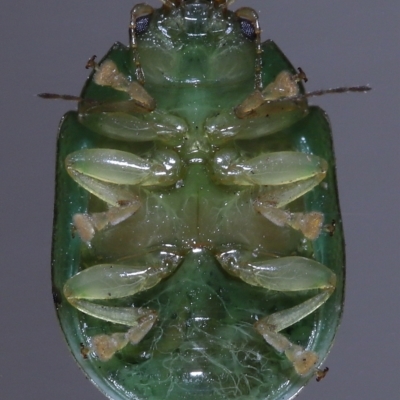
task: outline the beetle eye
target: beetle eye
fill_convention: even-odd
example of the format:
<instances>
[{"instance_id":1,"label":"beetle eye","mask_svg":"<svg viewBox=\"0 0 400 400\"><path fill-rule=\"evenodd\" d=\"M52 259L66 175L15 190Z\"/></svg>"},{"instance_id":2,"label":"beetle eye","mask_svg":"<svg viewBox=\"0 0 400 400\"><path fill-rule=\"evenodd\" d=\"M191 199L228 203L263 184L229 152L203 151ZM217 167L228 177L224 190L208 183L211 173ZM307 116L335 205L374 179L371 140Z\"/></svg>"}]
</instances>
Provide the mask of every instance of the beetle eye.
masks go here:
<instances>
[{"instance_id":1,"label":"beetle eye","mask_svg":"<svg viewBox=\"0 0 400 400\"><path fill-rule=\"evenodd\" d=\"M138 4L134 6L131 12L131 20L130 29L131 35L137 36L142 34L146 32L149 28L150 22L151 17L154 11L151 6L143 3L144 4Z\"/></svg>"},{"instance_id":2,"label":"beetle eye","mask_svg":"<svg viewBox=\"0 0 400 400\"><path fill-rule=\"evenodd\" d=\"M252 22L245 19L239 19L239 21L242 33L244 36L253 41L256 39L256 32L255 27Z\"/></svg>"},{"instance_id":3,"label":"beetle eye","mask_svg":"<svg viewBox=\"0 0 400 400\"><path fill-rule=\"evenodd\" d=\"M143 15L145 16L138 17L135 22L135 34L138 35L145 33L148 30L150 22L151 15Z\"/></svg>"},{"instance_id":4,"label":"beetle eye","mask_svg":"<svg viewBox=\"0 0 400 400\"><path fill-rule=\"evenodd\" d=\"M236 15L238 19L242 33L245 37L252 41L256 41L260 34L259 21L257 13L252 9L247 7L243 7L236 11Z\"/></svg>"}]
</instances>

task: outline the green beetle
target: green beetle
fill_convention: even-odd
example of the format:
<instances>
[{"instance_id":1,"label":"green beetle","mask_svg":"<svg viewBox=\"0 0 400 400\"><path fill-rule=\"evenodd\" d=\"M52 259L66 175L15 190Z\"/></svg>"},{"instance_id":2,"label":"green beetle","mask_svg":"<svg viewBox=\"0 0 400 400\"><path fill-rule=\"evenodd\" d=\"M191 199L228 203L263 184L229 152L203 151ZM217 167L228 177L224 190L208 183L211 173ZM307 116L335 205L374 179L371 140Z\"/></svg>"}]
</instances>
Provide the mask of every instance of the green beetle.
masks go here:
<instances>
[{"instance_id":1,"label":"green beetle","mask_svg":"<svg viewBox=\"0 0 400 400\"><path fill-rule=\"evenodd\" d=\"M89 64L94 68L79 99L78 111L65 114L59 130L52 274L57 311L64 334L78 363L100 390L112 399L160 400L165 399L209 400L220 399L263 400L290 399L314 376L323 374L319 369L330 348L341 316L344 284L344 244L336 186L334 158L329 122L322 109L308 106L302 83L306 75L297 73L273 41L261 43L258 16L252 8L228 9L233 0L163 0L163 6L156 10L143 3L132 8L129 48L117 43L97 65L92 57Z\"/></svg>"}]
</instances>

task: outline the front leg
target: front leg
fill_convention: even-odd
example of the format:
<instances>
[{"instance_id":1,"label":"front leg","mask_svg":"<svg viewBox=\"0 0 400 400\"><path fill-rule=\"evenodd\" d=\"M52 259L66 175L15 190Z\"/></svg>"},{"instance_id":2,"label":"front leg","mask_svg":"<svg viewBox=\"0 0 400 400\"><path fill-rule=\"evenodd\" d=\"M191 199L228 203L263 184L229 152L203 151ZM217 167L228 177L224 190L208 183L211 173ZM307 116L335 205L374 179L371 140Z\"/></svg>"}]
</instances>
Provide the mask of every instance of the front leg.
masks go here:
<instances>
[{"instance_id":1,"label":"front leg","mask_svg":"<svg viewBox=\"0 0 400 400\"><path fill-rule=\"evenodd\" d=\"M211 143L218 146L233 140L249 140L267 136L278 132L289 127L307 115L309 111L306 100L301 98L299 100L300 88L298 82L301 76L297 75L292 75L286 71L282 71L268 86L261 91L256 90L252 93L240 104L233 110L219 113L206 121L205 130Z\"/></svg>"},{"instance_id":2,"label":"front leg","mask_svg":"<svg viewBox=\"0 0 400 400\"><path fill-rule=\"evenodd\" d=\"M292 364L299 375L306 375L315 370L315 366L318 361L318 356L315 352L307 350L291 342L287 337L279 332L298 322L313 312L326 302L335 289L336 283L336 275L329 269L323 265L313 260L297 256L268 259L257 259L249 252L233 250L218 255L217 257L221 265L228 273L241 279L248 284L262 287L266 289L280 291L301 291L318 289L319 293L300 304L291 308L274 313L263 318L256 322L255 327L268 343L279 352L283 352Z\"/></svg>"},{"instance_id":3,"label":"front leg","mask_svg":"<svg viewBox=\"0 0 400 400\"><path fill-rule=\"evenodd\" d=\"M99 102L91 99L85 99L79 103L79 119L81 123L90 129L98 133L114 139L131 142L161 141L173 145L179 145L184 142L188 129L186 122L181 118L157 108L155 101L142 85L121 73L113 61L107 60L100 65L94 64L95 71L93 79L94 83L99 86L112 88L117 93L122 93L121 100L103 101Z\"/></svg>"}]
</instances>

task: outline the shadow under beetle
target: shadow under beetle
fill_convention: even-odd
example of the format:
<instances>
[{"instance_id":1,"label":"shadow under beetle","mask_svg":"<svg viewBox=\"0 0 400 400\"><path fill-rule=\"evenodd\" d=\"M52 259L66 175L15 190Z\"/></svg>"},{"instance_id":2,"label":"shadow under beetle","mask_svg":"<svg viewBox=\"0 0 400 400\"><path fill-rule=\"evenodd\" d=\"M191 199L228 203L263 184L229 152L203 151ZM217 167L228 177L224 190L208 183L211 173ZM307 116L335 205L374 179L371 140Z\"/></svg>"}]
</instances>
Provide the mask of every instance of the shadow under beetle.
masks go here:
<instances>
[{"instance_id":1,"label":"shadow under beetle","mask_svg":"<svg viewBox=\"0 0 400 400\"><path fill-rule=\"evenodd\" d=\"M267 400L288 399L295 395L318 370L329 350L340 319L343 299L344 258L343 237L336 187L334 158L329 123L323 110L309 105L301 82L306 75L297 73L272 40L261 43L257 12L247 7L229 11L230 0L164 0L160 10L145 4L136 5L131 12L130 47L117 43L98 64L91 58L89 65L94 69L79 98L78 111L66 113L60 125L58 144L56 204L53 247L53 284L59 294L57 310L61 326L77 362L100 390L112 399L158 400L163 399L211 400L218 399ZM335 220L335 233L327 227Z\"/></svg>"}]
</instances>

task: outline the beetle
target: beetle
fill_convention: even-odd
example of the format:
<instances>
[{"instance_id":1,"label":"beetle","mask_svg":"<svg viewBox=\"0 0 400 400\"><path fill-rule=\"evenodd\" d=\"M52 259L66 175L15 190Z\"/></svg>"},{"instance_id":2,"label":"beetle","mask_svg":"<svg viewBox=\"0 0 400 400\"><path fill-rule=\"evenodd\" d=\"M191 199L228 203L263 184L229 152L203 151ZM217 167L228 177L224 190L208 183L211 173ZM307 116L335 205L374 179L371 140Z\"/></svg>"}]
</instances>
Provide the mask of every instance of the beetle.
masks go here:
<instances>
[{"instance_id":1,"label":"beetle","mask_svg":"<svg viewBox=\"0 0 400 400\"><path fill-rule=\"evenodd\" d=\"M59 321L74 357L89 377L110 399L291 399L315 374L319 379L325 374L320 368L331 346L342 312L344 285L344 242L336 185L334 156L329 121L321 108L309 106L303 84L305 73L296 71L273 41L262 42L257 12L247 7L230 11L231 0L164 0L160 10L143 3L132 8L129 47L116 43L98 64L92 56L87 66L93 68L80 97L58 96L78 100L78 112L68 112L61 121L58 140L56 192L52 264L52 277ZM365 87L333 90L364 91Z\"/></svg>"}]
</instances>

